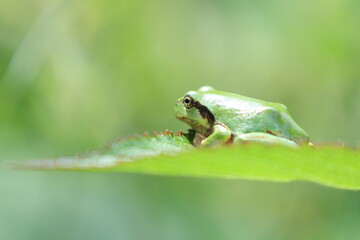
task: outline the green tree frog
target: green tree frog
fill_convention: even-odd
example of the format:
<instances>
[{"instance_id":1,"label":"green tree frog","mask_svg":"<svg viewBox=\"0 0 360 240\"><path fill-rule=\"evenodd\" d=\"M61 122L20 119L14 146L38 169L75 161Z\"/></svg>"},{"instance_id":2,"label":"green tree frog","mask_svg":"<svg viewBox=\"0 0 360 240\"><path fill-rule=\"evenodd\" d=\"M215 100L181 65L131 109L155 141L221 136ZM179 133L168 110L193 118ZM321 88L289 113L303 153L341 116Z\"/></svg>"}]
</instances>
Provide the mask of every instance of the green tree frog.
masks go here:
<instances>
[{"instance_id":1,"label":"green tree frog","mask_svg":"<svg viewBox=\"0 0 360 240\"><path fill-rule=\"evenodd\" d=\"M308 135L292 118L284 105L277 103L269 102L222 91L218 91L213 88L208 86L203 86L197 91L189 91L181 98L176 101L175 110L175 114L178 119L190 125L195 133L193 144L197 147L207 146L211 147L225 144L248 143L254 142L272 144L279 144L287 146L296 147L301 144L310 144Z\"/></svg>"}]
</instances>

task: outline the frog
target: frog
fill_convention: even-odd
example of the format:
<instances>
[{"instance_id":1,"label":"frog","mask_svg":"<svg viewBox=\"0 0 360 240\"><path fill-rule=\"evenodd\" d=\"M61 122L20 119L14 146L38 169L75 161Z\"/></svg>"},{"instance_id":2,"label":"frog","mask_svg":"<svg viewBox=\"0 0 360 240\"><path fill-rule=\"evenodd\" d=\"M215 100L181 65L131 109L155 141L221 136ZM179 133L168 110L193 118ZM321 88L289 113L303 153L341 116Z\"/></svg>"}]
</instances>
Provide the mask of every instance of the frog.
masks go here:
<instances>
[{"instance_id":1,"label":"frog","mask_svg":"<svg viewBox=\"0 0 360 240\"><path fill-rule=\"evenodd\" d=\"M296 148L303 145L312 145L308 135L294 120L291 116L285 105L278 103L265 101L228 92L215 90L212 86L204 86L195 91L189 91L182 97L176 100L175 109L175 114L176 118L186 123L192 128L188 131L194 132L194 137L192 143L195 147L214 147L222 145L237 144L247 144L256 143L272 145L274 144Z\"/></svg>"}]
</instances>

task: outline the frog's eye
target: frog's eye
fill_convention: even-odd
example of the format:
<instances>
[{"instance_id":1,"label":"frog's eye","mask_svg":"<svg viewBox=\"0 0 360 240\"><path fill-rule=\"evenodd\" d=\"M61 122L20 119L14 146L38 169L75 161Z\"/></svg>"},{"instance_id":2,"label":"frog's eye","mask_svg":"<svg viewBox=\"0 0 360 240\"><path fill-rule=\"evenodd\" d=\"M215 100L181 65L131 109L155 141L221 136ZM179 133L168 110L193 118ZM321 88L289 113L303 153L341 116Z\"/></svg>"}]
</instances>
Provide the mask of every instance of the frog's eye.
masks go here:
<instances>
[{"instance_id":1,"label":"frog's eye","mask_svg":"<svg viewBox=\"0 0 360 240\"><path fill-rule=\"evenodd\" d=\"M192 108L193 103L193 99L189 96L185 96L184 100L183 101L185 107L189 109L190 108Z\"/></svg>"}]
</instances>

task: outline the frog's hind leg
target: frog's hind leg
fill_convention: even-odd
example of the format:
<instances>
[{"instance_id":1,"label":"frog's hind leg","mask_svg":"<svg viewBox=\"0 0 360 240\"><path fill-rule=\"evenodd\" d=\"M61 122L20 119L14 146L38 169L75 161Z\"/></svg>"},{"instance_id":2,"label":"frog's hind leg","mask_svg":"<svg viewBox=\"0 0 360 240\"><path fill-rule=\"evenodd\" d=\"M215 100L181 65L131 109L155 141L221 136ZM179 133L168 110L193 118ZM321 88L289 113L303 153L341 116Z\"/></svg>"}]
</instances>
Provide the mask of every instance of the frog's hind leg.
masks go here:
<instances>
[{"instance_id":1,"label":"frog's hind leg","mask_svg":"<svg viewBox=\"0 0 360 240\"><path fill-rule=\"evenodd\" d=\"M298 148L299 146L298 144L288 139L266 133L260 132L255 132L251 133L247 133L238 135L234 138L234 144L238 144L257 143L271 145L279 145L294 148Z\"/></svg>"}]
</instances>

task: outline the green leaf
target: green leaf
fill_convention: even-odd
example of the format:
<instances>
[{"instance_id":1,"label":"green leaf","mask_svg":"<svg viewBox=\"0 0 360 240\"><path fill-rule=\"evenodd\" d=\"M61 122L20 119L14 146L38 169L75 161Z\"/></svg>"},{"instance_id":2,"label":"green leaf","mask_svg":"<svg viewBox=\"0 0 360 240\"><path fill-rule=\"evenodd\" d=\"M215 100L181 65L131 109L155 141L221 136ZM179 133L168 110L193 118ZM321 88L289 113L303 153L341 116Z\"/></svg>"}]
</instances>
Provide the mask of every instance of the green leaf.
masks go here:
<instances>
[{"instance_id":1,"label":"green leaf","mask_svg":"<svg viewBox=\"0 0 360 240\"><path fill-rule=\"evenodd\" d=\"M360 189L360 153L353 150L328 147L292 149L270 146L264 146L253 145L249 146L240 146L224 147L217 149L203 149L190 153L184 153L174 157L170 157L160 156L135 162L120 164L108 170L167 175L227 178L286 182L298 180L304 180L318 183L329 186L346 189Z\"/></svg>"},{"instance_id":2,"label":"green leaf","mask_svg":"<svg viewBox=\"0 0 360 240\"><path fill-rule=\"evenodd\" d=\"M286 182L301 180L314 182L328 186L345 189L360 189L360 151L332 146L318 147L303 147L296 149L274 146L250 145L226 146L215 149L197 149L192 146L187 138L183 135L175 137L169 134L131 138L112 143L106 148L92 154L78 157L63 158L52 160L31 161L24 164L17 164L18 167L42 170L60 170L139 173L158 175L223 178L269 181Z\"/></svg>"}]
</instances>

